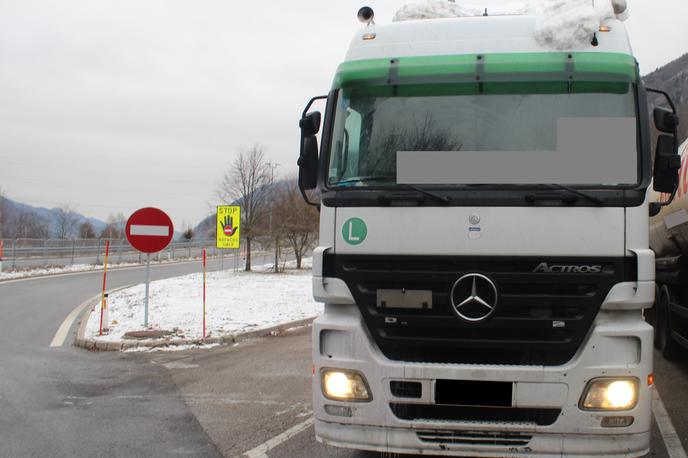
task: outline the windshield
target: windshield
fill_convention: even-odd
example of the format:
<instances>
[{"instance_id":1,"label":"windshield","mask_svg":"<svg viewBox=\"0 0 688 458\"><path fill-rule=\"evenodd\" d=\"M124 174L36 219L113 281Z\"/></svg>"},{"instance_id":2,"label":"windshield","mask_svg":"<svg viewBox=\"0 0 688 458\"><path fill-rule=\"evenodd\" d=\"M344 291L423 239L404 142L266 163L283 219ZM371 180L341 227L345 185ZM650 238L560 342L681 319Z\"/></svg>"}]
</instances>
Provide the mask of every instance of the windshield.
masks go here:
<instances>
[{"instance_id":1,"label":"windshield","mask_svg":"<svg viewBox=\"0 0 688 458\"><path fill-rule=\"evenodd\" d=\"M638 182L635 104L630 84L624 90L608 93L447 94L440 95L379 96L367 91L339 90L328 175L328 186L393 186L398 183L452 185L481 184L566 184L580 186L632 185Z\"/></svg>"}]
</instances>

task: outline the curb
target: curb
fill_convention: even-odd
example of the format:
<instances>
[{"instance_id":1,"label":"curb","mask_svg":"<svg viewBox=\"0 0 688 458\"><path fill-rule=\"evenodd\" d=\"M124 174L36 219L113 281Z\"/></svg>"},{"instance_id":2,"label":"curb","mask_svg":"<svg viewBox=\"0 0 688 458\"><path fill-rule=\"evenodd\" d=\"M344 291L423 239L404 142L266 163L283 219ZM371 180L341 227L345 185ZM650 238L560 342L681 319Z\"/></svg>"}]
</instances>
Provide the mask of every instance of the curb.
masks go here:
<instances>
[{"instance_id":1,"label":"curb","mask_svg":"<svg viewBox=\"0 0 688 458\"><path fill-rule=\"evenodd\" d=\"M93 307L88 307L82 314L76 337L74 341L74 345L90 351L122 351L137 348L154 348L171 347L185 345L199 345L235 343L250 339L279 335L291 328L306 326L311 324L315 317L292 321L266 328L234 334L226 334L216 337L189 339L177 339L173 340L169 338L159 339L148 339L137 341L101 342L94 339L85 338L85 332L89 317ZM133 286L129 285L108 291L108 294Z\"/></svg>"},{"instance_id":2,"label":"curb","mask_svg":"<svg viewBox=\"0 0 688 458\"><path fill-rule=\"evenodd\" d=\"M87 307L81 314L76 336L74 342L75 346L91 350L96 350L96 341L92 339L85 339L85 332L88 321L90 315L98 304L98 300L102 297L100 293L87 300L94 303L92 307ZM107 295L134 286L134 284L129 284L106 291Z\"/></svg>"}]
</instances>

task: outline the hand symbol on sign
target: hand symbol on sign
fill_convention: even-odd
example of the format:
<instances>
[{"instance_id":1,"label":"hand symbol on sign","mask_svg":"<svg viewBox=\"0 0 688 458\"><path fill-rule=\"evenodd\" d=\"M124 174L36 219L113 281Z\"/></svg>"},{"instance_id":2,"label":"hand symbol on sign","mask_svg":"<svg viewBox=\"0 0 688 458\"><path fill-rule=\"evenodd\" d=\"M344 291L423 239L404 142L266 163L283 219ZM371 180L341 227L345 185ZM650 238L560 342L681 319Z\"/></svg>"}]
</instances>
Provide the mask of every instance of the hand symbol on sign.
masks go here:
<instances>
[{"instance_id":1,"label":"hand symbol on sign","mask_svg":"<svg viewBox=\"0 0 688 458\"><path fill-rule=\"evenodd\" d=\"M238 226L234 227L233 224L233 218L230 216L225 216L222 227L223 227L223 231L226 236L233 236L236 232L238 228Z\"/></svg>"}]
</instances>

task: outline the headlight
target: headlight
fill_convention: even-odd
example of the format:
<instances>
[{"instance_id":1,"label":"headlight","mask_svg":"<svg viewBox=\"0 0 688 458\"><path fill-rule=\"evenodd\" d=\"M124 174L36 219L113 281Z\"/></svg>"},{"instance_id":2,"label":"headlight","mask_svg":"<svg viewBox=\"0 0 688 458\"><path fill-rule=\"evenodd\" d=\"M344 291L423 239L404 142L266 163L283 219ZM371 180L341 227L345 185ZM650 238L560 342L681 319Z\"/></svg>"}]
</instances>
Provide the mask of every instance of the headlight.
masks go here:
<instances>
[{"instance_id":1,"label":"headlight","mask_svg":"<svg viewBox=\"0 0 688 458\"><path fill-rule=\"evenodd\" d=\"M588 383L581 399L580 407L585 410L628 410L633 408L637 404L638 396L638 387L639 383L637 378L598 378L592 380Z\"/></svg>"},{"instance_id":2,"label":"headlight","mask_svg":"<svg viewBox=\"0 0 688 458\"><path fill-rule=\"evenodd\" d=\"M342 369L322 369L322 387L324 396L329 399L343 401L369 401L371 398L365 379L362 374L357 371Z\"/></svg>"}]
</instances>

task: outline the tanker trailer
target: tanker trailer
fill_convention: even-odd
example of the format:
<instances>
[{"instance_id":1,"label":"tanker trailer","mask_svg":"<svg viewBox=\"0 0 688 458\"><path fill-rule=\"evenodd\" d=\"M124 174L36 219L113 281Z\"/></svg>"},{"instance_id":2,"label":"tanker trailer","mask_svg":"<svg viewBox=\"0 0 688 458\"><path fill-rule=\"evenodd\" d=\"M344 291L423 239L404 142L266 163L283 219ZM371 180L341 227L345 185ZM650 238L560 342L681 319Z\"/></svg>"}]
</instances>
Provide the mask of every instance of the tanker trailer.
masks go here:
<instances>
[{"instance_id":1,"label":"tanker trailer","mask_svg":"<svg viewBox=\"0 0 688 458\"><path fill-rule=\"evenodd\" d=\"M647 310L647 318L655 325L655 345L667 359L675 357L681 346L688 350L688 139L679 148L681 163L678 188L674 200L650 220L650 245L656 256L656 296L654 310ZM664 196L654 200L666 200L666 194Z\"/></svg>"}]
</instances>

